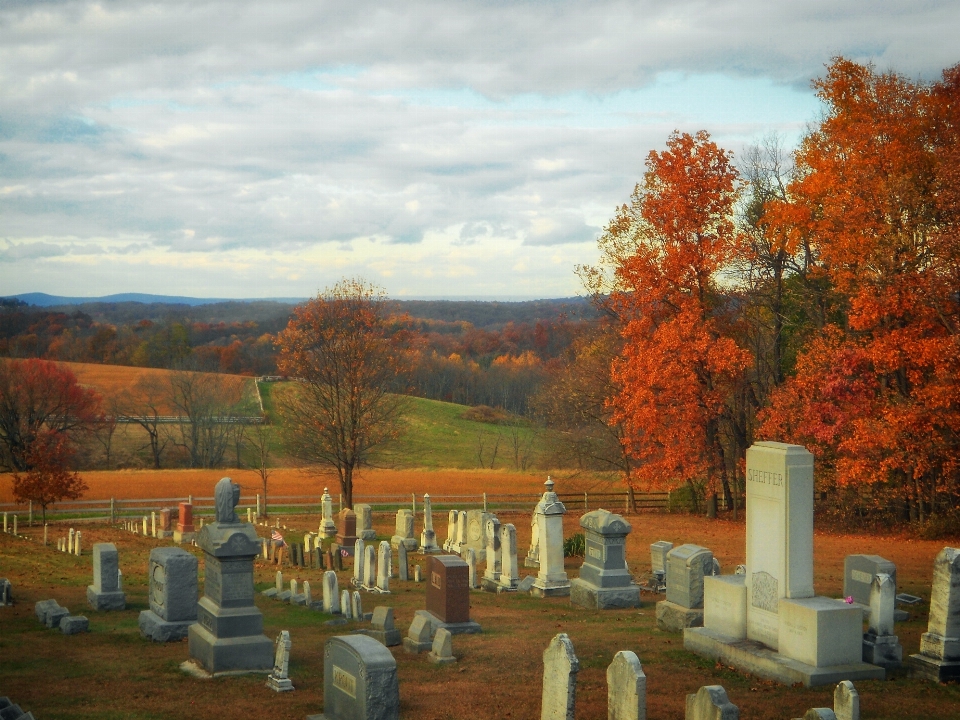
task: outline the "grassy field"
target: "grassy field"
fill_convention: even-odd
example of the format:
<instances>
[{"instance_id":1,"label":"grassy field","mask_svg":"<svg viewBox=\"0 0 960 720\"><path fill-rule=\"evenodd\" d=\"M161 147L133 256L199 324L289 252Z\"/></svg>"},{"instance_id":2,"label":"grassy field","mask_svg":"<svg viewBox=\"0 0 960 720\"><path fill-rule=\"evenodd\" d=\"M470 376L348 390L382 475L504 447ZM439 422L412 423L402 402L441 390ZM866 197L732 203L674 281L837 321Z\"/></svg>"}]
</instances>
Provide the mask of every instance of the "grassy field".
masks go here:
<instances>
[{"instance_id":1,"label":"grassy field","mask_svg":"<svg viewBox=\"0 0 960 720\"><path fill-rule=\"evenodd\" d=\"M139 638L137 614L148 606L147 561L150 550L163 543L103 525L79 525L87 549L95 542L114 542L119 549L128 609L118 612L94 612L86 605L85 590L92 573L90 550L82 557L67 556L39 543L39 528L27 529L28 541L0 533L0 568L13 584L14 607L0 608L0 675L3 693L40 718L67 720L85 718L171 718L264 717L297 720L323 709L323 645L328 637L350 631L354 626L325 626L330 616L256 597L270 639L286 628L292 637L290 672L296 691L278 695L265 687L262 675L197 681L179 672L178 665L189 657L186 642L157 645ZM555 633L568 633L580 662L577 691L577 718L592 720L606 717L606 668L618 650L633 650L640 659L647 678L647 717L653 720L683 719L685 695L704 685L722 684L744 720L802 717L809 707L832 707L832 687L809 689L772 684L684 652L681 636L656 629L654 603L663 596L642 595L643 606L635 610L594 611L572 606L567 598L537 599L527 596L475 592L471 594L471 617L483 626L483 634L453 638L455 665L440 667L393 647L400 684L400 717L406 720L455 720L474 715L524 720L539 719L543 651ZM835 535L817 532L814 541L816 591L824 595L839 596L844 556L851 553L877 553L897 563L899 590L918 595L925 600L897 630L906 655L916 651L926 626L933 558L943 544L894 536ZM636 577L649 572L649 544L659 539L711 547L727 573L744 558L744 524L679 515L643 514L628 517L634 528L627 541L627 563ZM857 682L863 720L960 718L960 686L936 685L897 674L891 680ZM424 584L393 580L389 596L362 595L367 612L377 605L393 606L397 627L405 634L416 610L424 607ZM90 634L70 637L41 627L34 617L33 603L48 598L90 618ZM502 515L500 520L516 524L520 551L525 552L530 540L529 514ZM294 540L319 522L316 515L284 519L288 539ZM258 561L254 569L257 590L273 585L276 566ZM284 568L284 580L295 578L320 588L322 571ZM384 513L373 516L381 539L393 534L393 517ZM564 519L566 536L578 531L579 513L571 511ZM567 558L567 575L576 578L580 559ZM347 586L352 569L339 574L341 587ZM415 554L410 564L425 561Z\"/></svg>"}]
</instances>

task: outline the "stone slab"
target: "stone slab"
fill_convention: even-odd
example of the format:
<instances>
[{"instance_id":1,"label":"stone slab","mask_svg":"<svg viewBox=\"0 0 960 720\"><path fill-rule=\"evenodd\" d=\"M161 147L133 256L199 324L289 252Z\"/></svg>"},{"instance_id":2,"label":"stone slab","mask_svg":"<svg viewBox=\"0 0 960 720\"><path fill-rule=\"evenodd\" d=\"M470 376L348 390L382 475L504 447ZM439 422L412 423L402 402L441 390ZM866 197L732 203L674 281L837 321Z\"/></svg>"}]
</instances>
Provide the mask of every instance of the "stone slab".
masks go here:
<instances>
[{"instance_id":1,"label":"stone slab","mask_svg":"<svg viewBox=\"0 0 960 720\"><path fill-rule=\"evenodd\" d=\"M689 628L684 630L684 649L699 655L762 678L788 685L801 683L806 687L833 685L845 680L885 679L886 671L882 668L860 662L847 665L816 667L785 657L755 641L735 639L705 628Z\"/></svg>"},{"instance_id":2,"label":"stone slab","mask_svg":"<svg viewBox=\"0 0 960 720\"><path fill-rule=\"evenodd\" d=\"M747 624L746 616L747 610L747 598L745 581L746 575L728 575L704 577L704 604L703 625L724 635L742 640L746 638Z\"/></svg>"},{"instance_id":3,"label":"stone slab","mask_svg":"<svg viewBox=\"0 0 960 720\"><path fill-rule=\"evenodd\" d=\"M782 599L779 604L779 653L803 663L817 667L855 664L862 660L862 640L863 634L862 613L858 608L830 598L814 597L802 599Z\"/></svg>"},{"instance_id":4,"label":"stone slab","mask_svg":"<svg viewBox=\"0 0 960 720\"><path fill-rule=\"evenodd\" d=\"M214 677L223 672L259 673L268 674L274 669L274 645L265 635L251 635L236 637L224 637L218 638L198 623L194 623L188 628L189 655L209 671L213 669Z\"/></svg>"},{"instance_id":5,"label":"stone slab","mask_svg":"<svg viewBox=\"0 0 960 720\"><path fill-rule=\"evenodd\" d=\"M590 609L612 609L635 608L640 606L640 588L635 585L620 587L601 588L580 578L571 581L570 594L571 604Z\"/></svg>"},{"instance_id":6,"label":"stone slab","mask_svg":"<svg viewBox=\"0 0 960 720\"><path fill-rule=\"evenodd\" d=\"M89 631L89 620L84 616L66 616L60 619L59 627L62 633L66 635L76 634Z\"/></svg>"},{"instance_id":7,"label":"stone slab","mask_svg":"<svg viewBox=\"0 0 960 720\"><path fill-rule=\"evenodd\" d=\"M703 626L704 610L701 608L686 608L666 600L656 603L656 615L657 627L661 630L676 633L682 632L687 628Z\"/></svg>"},{"instance_id":8,"label":"stone slab","mask_svg":"<svg viewBox=\"0 0 960 720\"><path fill-rule=\"evenodd\" d=\"M482 629L479 623L473 621L461 622L445 622L433 614L426 610L419 610L414 613L418 616L423 616L431 623L432 629L432 634L435 635L437 630L441 628L447 629L452 635L463 634L473 634L482 633Z\"/></svg>"},{"instance_id":9,"label":"stone slab","mask_svg":"<svg viewBox=\"0 0 960 720\"><path fill-rule=\"evenodd\" d=\"M534 585L536 578L533 576L527 576L522 579L516 588L517 592L524 593L530 593Z\"/></svg>"},{"instance_id":10,"label":"stone slab","mask_svg":"<svg viewBox=\"0 0 960 720\"><path fill-rule=\"evenodd\" d=\"M938 661L934 658L920 654L915 654L908 657L906 664L911 676L940 683L960 681L960 661Z\"/></svg>"},{"instance_id":11,"label":"stone slab","mask_svg":"<svg viewBox=\"0 0 960 720\"><path fill-rule=\"evenodd\" d=\"M87 601L91 608L97 611L113 611L124 610L126 606L124 591L97 592L92 585L87 587Z\"/></svg>"},{"instance_id":12,"label":"stone slab","mask_svg":"<svg viewBox=\"0 0 960 720\"><path fill-rule=\"evenodd\" d=\"M166 621L151 610L146 610L140 612L138 623L141 637L150 639L155 642L170 642L182 640L187 637L189 628L196 620L174 621Z\"/></svg>"}]
</instances>

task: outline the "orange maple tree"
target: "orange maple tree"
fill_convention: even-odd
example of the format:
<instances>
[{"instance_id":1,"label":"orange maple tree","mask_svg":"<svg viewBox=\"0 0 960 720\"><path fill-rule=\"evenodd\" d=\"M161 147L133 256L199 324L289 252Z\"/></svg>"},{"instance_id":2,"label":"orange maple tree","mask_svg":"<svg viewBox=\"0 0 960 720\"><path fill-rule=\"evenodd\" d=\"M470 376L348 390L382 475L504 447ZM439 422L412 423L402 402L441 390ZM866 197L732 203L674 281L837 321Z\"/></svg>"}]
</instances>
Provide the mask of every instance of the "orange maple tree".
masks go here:
<instances>
[{"instance_id":1,"label":"orange maple tree","mask_svg":"<svg viewBox=\"0 0 960 720\"><path fill-rule=\"evenodd\" d=\"M77 472L68 469L73 460L74 450L67 436L49 431L43 431L35 438L26 454L26 461L30 469L24 473L14 473L13 478L13 492L15 500L21 503L32 502L41 508L42 522L45 525L45 514L48 507L61 500L80 498L87 489L87 485Z\"/></svg>"},{"instance_id":2,"label":"orange maple tree","mask_svg":"<svg viewBox=\"0 0 960 720\"><path fill-rule=\"evenodd\" d=\"M664 151L649 153L643 182L635 188L630 204L621 207L601 237L601 248L616 277L611 306L621 319L625 350L612 366L612 378L621 389L610 401L613 411L611 421L624 427L623 439L633 460L633 475L641 482L662 487L687 482L698 496L703 489L717 490L722 483L726 497L730 495L727 471L732 461L725 439L728 401L750 359L729 332L735 313L724 287L724 273L745 256L746 246L733 221L733 208L741 184L730 154L717 146L703 130L695 135L673 133Z\"/></svg>"}]
</instances>

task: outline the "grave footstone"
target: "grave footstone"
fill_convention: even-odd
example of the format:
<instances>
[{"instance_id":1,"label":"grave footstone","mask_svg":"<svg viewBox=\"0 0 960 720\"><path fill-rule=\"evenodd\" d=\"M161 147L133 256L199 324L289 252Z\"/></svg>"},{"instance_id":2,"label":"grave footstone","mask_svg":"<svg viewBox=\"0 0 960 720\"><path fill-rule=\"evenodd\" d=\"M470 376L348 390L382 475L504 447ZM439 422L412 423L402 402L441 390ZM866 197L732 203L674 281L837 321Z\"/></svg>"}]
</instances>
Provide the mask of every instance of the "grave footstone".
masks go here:
<instances>
[{"instance_id":1,"label":"grave footstone","mask_svg":"<svg viewBox=\"0 0 960 720\"><path fill-rule=\"evenodd\" d=\"M399 509L396 515L395 526L395 533L392 537L390 542L391 548L398 548L400 544L404 545L408 551L414 551L418 548L418 543L414 533L414 517L413 512L409 509Z\"/></svg>"},{"instance_id":2,"label":"grave footstone","mask_svg":"<svg viewBox=\"0 0 960 720\"><path fill-rule=\"evenodd\" d=\"M536 510L539 539L539 572L531 590L532 595L543 597L552 596L568 596L570 592L570 582L564 570L563 531L563 515L567 512L565 507L554 490L554 482L549 477L545 484L546 489Z\"/></svg>"},{"instance_id":3,"label":"grave footstone","mask_svg":"<svg viewBox=\"0 0 960 720\"><path fill-rule=\"evenodd\" d=\"M93 548L93 584L87 587L86 595L89 605L95 610L99 611L122 610L126 608L125 595L118 587L118 553L115 545L111 543L96 543Z\"/></svg>"},{"instance_id":4,"label":"grave footstone","mask_svg":"<svg viewBox=\"0 0 960 720\"><path fill-rule=\"evenodd\" d=\"M54 608L59 607L59 603L54 599L47 599L49 600L37 601L35 604L35 613L38 621L42 624L46 625L46 615Z\"/></svg>"},{"instance_id":5,"label":"grave footstone","mask_svg":"<svg viewBox=\"0 0 960 720\"><path fill-rule=\"evenodd\" d=\"M608 720L646 720L646 678L637 655L631 651L618 651L606 672L608 696Z\"/></svg>"},{"instance_id":6,"label":"grave footstone","mask_svg":"<svg viewBox=\"0 0 960 720\"><path fill-rule=\"evenodd\" d=\"M322 510L322 518L319 530L319 535L326 538L334 537L338 534L336 524L333 518L333 509L332 498L325 486L321 500Z\"/></svg>"},{"instance_id":7,"label":"grave footstone","mask_svg":"<svg viewBox=\"0 0 960 720\"><path fill-rule=\"evenodd\" d=\"M275 643L274 664L273 669L268 677L266 686L277 692L292 691L294 688L289 677L289 662L291 643L289 631L283 629L278 636Z\"/></svg>"},{"instance_id":8,"label":"grave footstone","mask_svg":"<svg viewBox=\"0 0 960 720\"><path fill-rule=\"evenodd\" d=\"M395 659L386 647L366 635L349 635L330 638L326 643L324 653L324 710L322 714L308 716L307 720L399 720L399 686Z\"/></svg>"},{"instance_id":9,"label":"grave footstone","mask_svg":"<svg viewBox=\"0 0 960 720\"><path fill-rule=\"evenodd\" d=\"M197 621L198 593L198 560L194 555L178 547L162 547L151 550L148 563L149 601L150 608L139 613L139 628L141 636L157 642L177 641L187 637L189 627Z\"/></svg>"},{"instance_id":10,"label":"grave footstone","mask_svg":"<svg viewBox=\"0 0 960 720\"><path fill-rule=\"evenodd\" d=\"M254 603L253 561L260 549L260 543L253 526L240 522L235 511L241 488L228 478L222 478L215 487L216 521L205 525L200 531L197 544L203 550L205 571L204 594L198 604L198 622L188 628L189 655L213 675L223 672L269 672L273 667L274 645L263 633L263 616Z\"/></svg>"},{"instance_id":11,"label":"grave footstone","mask_svg":"<svg viewBox=\"0 0 960 720\"><path fill-rule=\"evenodd\" d=\"M441 665L455 663L456 659L452 653L452 636L448 629L440 628L437 631L433 641L431 650L428 654L428 660L434 664Z\"/></svg>"},{"instance_id":12,"label":"grave footstone","mask_svg":"<svg viewBox=\"0 0 960 720\"><path fill-rule=\"evenodd\" d=\"M874 576L869 600L870 612L868 631L863 637L863 661L891 670L902 666L902 648L897 637L894 633L894 616L896 588L895 583L891 577L883 572Z\"/></svg>"},{"instance_id":13,"label":"grave footstone","mask_svg":"<svg viewBox=\"0 0 960 720\"><path fill-rule=\"evenodd\" d=\"M403 646L405 651L412 654L418 654L430 650L432 646L433 631L433 627L429 619L422 615L415 615L415 616L408 631L408 635L403 639Z\"/></svg>"},{"instance_id":14,"label":"grave footstone","mask_svg":"<svg viewBox=\"0 0 960 720\"><path fill-rule=\"evenodd\" d=\"M436 533L433 527L432 506L432 502L429 494L424 494L423 500L424 526L420 539L420 552L424 554L433 554L441 552L441 549L437 543L436 538Z\"/></svg>"},{"instance_id":15,"label":"grave footstone","mask_svg":"<svg viewBox=\"0 0 960 720\"><path fill-rule=\"evenodd\" d=\"M182 502L178 504L179 511L179 515L175 530L173 532L173 539L176 544L190 543L196 539L196 532L193 520L193 506L191 502Z\"/></svg>"},{"instance_id":16,"label":"grave footstone","mask_svg":"<svg viewBox=\"0 0 960 720\"><path fill-rule=\"evenodd\" d=\"M921 636L920 653L909 656L910 669L914 675L938 682L954 681L960 679L960 549L946 547L937 556L934 562L934 570L927 632Z\"/></svg>"},{"instance_id":17,"label":"grave footstone","mask_svg":"<svg viewBox=\"0 0 960 720\"><path fill-rule=\"evenodd\" d=\"M458 557L449 555L430 556L426 592L426 609L416 611L433 623L434 631L440 627L445 627L454 634L467 633L478 633L482 630L479 624L471 620L469 614L469 576L467 564Z\"/></svg>"},{"instance_id":18,"label":"grave footstone","mask_svg":"<svg viewBox=\"0 0 960 720\"><path fill-rule=\"evenodd\" d=\"M336 542L350 554L354 553L357 540L359 539L357 533L357 517L354 511L349 508L345 508L339 513L338 518L340 530L336 536Z\"/></svg>"},{"instance_id":19,"label":"grave footstone","mask_svg":"<svg viewBox=\"0 0 960 720\"><path fill-rule=\"evenodd\" d=\"M577 675L579 671L579 662L569 637L563 632L553 638L543 654L543 675L541 720L575 720L576 687Z\"/></svg>"},{"instance_id":20,"label":"grave footstone","mask_svg":"<svg viewBox=\"0 0 960 720\"><path fill-rule=\"evenodd\" d=\"M376 533L372 526L372 507L368 504L354 504L354 510L357 516L357 522L358 534L360 538L365 541L371 541L376 539Z\"/></svg>"},{"instance_id":21,"label":"grave footstone","mask_svg":"<svg viewBox=\"0 0 960 720\"><path fill-rule=\"evenodd\" d=\"M673 632L682 632L684 628L703 626L703 612L704 578L713 575L713 556L711 550L692 544L686 544L669 550L667 557L666 600L657 603L656 612L658 629Z\"/></svg>"},{"instance_id":22,"label":"grave footstone","mask_svg":"<svg viewBox=\"0 0 960 720\"><path fill-rule=\"evenodd\" d=\"M394 615L394 611L392 607L380 606L376 606L373 611L370 628L358 631L356 632L365 634L388 647L396 646L401 644L401 637L400 632L395 626Z\"/></svg>"},{"instance_id":23,"label":"grave footstone","mask_svg":"<svg viewBox=\"0 0 960 720\"><path fill-rule=\"evenodd\" d=\"M89 631L89 621L87 617L80 615L76 616L68 615L61 618L59 624L59 628L64 635L70 635L77 634Z\"/></svg>"},{"instance_id":24,"label":"grave footstone","mask_svg":"<svg viewBox=\"0 0 960 720\"><path fill-rule=\"evenodd\" d=\"M845 680L840 682L837 686L834 693L834 710L837 720L860 720L860 708L859 695L853 683Z\"/></svg>"},{"instance_id":25,"label":"grave footstone","mask_svg":"<svg viewBox=\"0 0 960 720\"><path fill-rule=\"evenodd\" d=\"M572 604L591 609L632 608L640 606L640 591L628 570L625 557L626 539L632 528L622 516L600 509L581 516L580 525L584 528L585 542L584 562L581 568L579 577L571 582L570 595Z\"/></svg>"},{"instance_id":26,"label":"grave footstone","mask_svg":"<svg viewBox=\"0 0 960 720\"><path fill-rule=\"evenodd\" d=\"M729 701L725 690L721 685L702 686L696 694L687 694L686 699L686 707L685 720L739 720L739 709Z\"/></svg>"}]
</instances>

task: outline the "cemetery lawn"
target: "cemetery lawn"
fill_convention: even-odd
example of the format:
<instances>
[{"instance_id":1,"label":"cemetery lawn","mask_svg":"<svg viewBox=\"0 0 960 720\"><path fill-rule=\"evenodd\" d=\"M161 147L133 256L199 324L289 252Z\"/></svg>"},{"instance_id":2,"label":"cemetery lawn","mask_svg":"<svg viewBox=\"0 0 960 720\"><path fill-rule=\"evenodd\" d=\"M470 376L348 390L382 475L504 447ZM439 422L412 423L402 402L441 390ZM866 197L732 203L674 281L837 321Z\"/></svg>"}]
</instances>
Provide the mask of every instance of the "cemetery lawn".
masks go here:
<instances>
[{"instance_id":1,"label":"cemetery lawn","mask_svg":"<svg viewBox=\"0 0 960 720\"><path fill-rule=\"evenodd\" d=\"M256 596L268 638L288 628L292 639L290 674L296 691L279 695L265 687L263 675L198 681L179 672L178 665L188 657L187 642L158 645L139 638L137 614L147 607L147 561L150 550L163 543L100 524L76 525L83 533L84 555L79 558L55 552L55 538L67 531L65 525L51 526L51 547L42 547L42 529L22 524L27 540L0 533L0 575L12 580L15 606L0 608L0 691L40 718L177 718L263 717L296 720L323 710L323 648L325 639L352 628L324 626L325 615ZM568 599L472 593L470 615L484 627L482 635L453 637L454 665L439 667L394 647L400 683L401 717L410 720L460 719L472 716L532 720L539 718L543 651L556 632L568 633L580 661L576 717L586 720L606 717L606 668L618 650L636 651L646 672L648 719L683 719L685 695L707 684L722 684L744 720L801 717L810 707L831 707L833 687L809 689L776 685L706 661L683 650L682 637L656 629L654 603L663 597L644 594L641 609L593 611L571 606ZM917 651L927 620L933 559L945 543L890 536L841 535L816 532L814 542L816 592L840 596L844 555L855 553L878 554L898 564L899 591L921 596L924 601L897 630L906 655ZM727 573L744 560L744 524L649 512L627 517L634 527L627 544L628 564L636 577L649 572L649 543L659 540L696 543L711 548ZM960 718L960 685L944 686L896 675L891 681L858 681L863 719ZM93 576L90 549L95 542L113 542L118 546L128 609L118 612L93 612L86 603L85 588ZM424 607L424 584L391 580L391 595L362 594L366 612L378 605L394 606L397 626L404 636L416 610ZM40 626L34 615L34 602L49 598L90 619L91 633L69 637ZM521 558L530 541L530 513L499 513L501 521L516 524ZM288 540L298 540L306 530L317 530L318 516L283 517ZM284 579L309 580L319 596L322 571L285 568ZM274 585L276 566L260 561L254 570L258 590ZM384 540L394 533L392 513L374 513L374 526ZM565 519L565 537L579 531L579 508L571 508ZM567 558L567 575L576 578L581 559ZM445 536L446 520L434 514L438 535ZM419 493L430 488L431 473L422 473ZM349 586L350 568L339 574L341 588ZM411 564L423 561L422 556L411 555Z\"/></svg>"}]
</instances>

